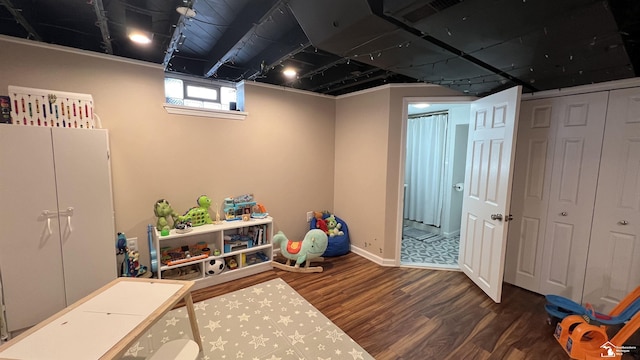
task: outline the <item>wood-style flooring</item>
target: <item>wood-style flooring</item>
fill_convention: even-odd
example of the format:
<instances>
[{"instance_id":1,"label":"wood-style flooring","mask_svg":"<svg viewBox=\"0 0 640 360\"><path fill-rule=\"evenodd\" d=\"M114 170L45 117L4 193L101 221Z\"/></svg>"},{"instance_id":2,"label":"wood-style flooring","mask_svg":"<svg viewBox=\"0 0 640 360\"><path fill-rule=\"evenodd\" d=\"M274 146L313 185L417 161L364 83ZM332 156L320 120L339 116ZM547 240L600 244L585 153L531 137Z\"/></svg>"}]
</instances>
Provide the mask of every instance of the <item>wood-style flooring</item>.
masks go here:
<instances>
[{"instance_id":1,"label":"wood-style flooring","mask_svg":"<svg viewBox=\"0 0 640 360\"><path fill-rule=\"evenodd\" d=\"M193 292L194 301L199 301L279 277L283 279L373 356L378 360L395 359L537 359L569 359L552 335L553 329L546 322L547 317L544 309L545 297L505 283L501 303L495 304L461 272L383 267L352 253L344 256L325 259L323 273L294 273L281 270L270 271Z\"/></svg>"}]
</instances>

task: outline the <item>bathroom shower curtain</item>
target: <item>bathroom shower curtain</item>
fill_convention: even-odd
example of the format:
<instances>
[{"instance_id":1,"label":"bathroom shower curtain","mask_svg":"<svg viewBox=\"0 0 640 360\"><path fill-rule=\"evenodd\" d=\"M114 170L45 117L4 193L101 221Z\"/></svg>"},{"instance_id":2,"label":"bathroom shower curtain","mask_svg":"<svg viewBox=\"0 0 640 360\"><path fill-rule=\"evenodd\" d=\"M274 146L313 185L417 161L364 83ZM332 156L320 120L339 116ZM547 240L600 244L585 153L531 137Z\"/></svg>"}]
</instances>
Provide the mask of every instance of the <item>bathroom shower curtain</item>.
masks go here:
<instances>
[{"instance_id":1,"label":"bathroom shower curtain","mask_svg":"<svg viewBox=\"0 0 640 360\"><path fill-rule=\"evenodd\" d=\"M448 119L448 113L442 113L408 119L405 173L405 187L404 218L410 220L421 222L425 224L440 227L444 196L443 181L446 151L445 147Z\"/></svg>"}]
</instances>

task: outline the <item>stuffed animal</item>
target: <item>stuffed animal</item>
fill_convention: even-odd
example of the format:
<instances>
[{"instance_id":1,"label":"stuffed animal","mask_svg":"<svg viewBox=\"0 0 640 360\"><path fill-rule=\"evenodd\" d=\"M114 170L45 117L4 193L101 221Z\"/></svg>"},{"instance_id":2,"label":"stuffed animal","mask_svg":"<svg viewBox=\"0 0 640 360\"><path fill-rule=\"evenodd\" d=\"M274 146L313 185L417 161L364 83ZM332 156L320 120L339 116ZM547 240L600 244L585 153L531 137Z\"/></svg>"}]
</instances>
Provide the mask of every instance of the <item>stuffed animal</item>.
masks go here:
<instances>
[{"instance_id":1,"label":"stuffed animal","mask_svg":"<svg viewBox=\"0 0 640 360\"><path fill-rule=\"evenodd\" d=\"M289 240L283 232L279 231L273 238L273 244L280 247L281 255L288 259L285 265L279 267L277 262L272 263L278 268L291 271L298 271L301 265L305 263L305 268L309 268L309 265L312 259L320 258L328 246L328 237L322 230L316 229L312 229L307 232L304 239L296 241ZM322 272L322 267L317 268L311 268L306 272ZM291 268L291 261L295 261L295 266Z\"/></svg>"},{"instance_id":2,"label":"stuffed animal","mask_svg":"<svg viewBox=\"0 0 640 360\"><path fill-rule=\"evenodd\" d=\"M173 227L169 225L167 218L170 216L172 218L174 225L178 218L178 214L172 209L168 201L164 199L160 199L155 203L154 208L154 213L157 218L156 227L158 231L169 230Z\"/></svg>"},{"instance_id":3,"label":"stuffed animal","mask_svg":"<svg viewBox=\"0 0 640 360\"><path fill-rule=\"evenodd\" d=\"M316 228L321 230L325 232L325 234L329 234L329 229L328 229L326 221L323 219L323 215L322 212L314 212L314 215L316 219Z\"/></svg>"},{"instance_id":4,"label":"stuffed animal","mask_svg":"<svg viewBox=\"0 0 640 360\"><path fill-rule=\"evenodd\" d=\"M124 233L118 232L117 235L117 239L116 248L117 250L116 255L120 255L124 254L127 250L127 241L126 237Z\"/></svg>"},{"instance_id":5,"label":"stuffed animal","mask_svg":"<svg viewBox=\"0 0 640 360\"><path fill-rule=\"evenodd\" d=\"M134 250L128 250L125 256L125 260L123 263L122 276L127 277L139 277L143 275L147 272L147 267L139 263L139 252Z\"/></svg>"},{"instance_id":6,"label":"stuffed animal","mask_svg":"<svg viewBox=\"0 0 640 360\"><path fill-rule=\"evenodd\" d=\"M331 238L337 235L342 235L345 233L339 229L342 227L342 224L338 223L337 220L334 215L331 215L325 219L328 229L328 234Z\"/></svg>"},{"instance_id":7,"label":"stuffed animal","mask_svg":"<svg viewBox=\"0 0 640 360\"><path fill-rule=\"evenodd\" d=\"M208 209L211 204L211 200L205 195L201 195L197 200L198 206L190 209L179 219L191 222L192 226L198 226L208 224L212 224L213 222L209 214Z\"/></svg>"}]
</instances>

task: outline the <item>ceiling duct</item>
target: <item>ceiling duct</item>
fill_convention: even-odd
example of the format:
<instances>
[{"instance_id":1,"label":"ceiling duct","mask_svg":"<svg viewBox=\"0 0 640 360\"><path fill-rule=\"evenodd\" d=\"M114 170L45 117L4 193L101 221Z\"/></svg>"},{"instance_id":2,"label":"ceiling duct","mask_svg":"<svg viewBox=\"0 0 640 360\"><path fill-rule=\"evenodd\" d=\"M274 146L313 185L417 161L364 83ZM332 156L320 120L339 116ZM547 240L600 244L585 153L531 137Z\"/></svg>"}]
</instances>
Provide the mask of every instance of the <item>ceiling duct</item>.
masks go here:
<instances>
[{"instance_id":1,"label":"ceiling duct","mask_svg":"<svg viewBox=\"0 0 640 360\"><path fill-rule=\"evenodd\" d=\"M291 0L289 4L294 15L313 46L344 58L354 60L421 81L446 86L464 93L482 96L519 84L528 92L558 88L564 84L580 85L634 76L631 62L625 51L621 35L607 2L588 0L571 0L555 2L496 0L488 3L481 0L435 0L427 2L416 0L329 0L318 2Z\"/></svg>"},{"instance_id":2,"label":"ceiling duct","mask_svg":"<svg viewBox=\"0 0 640 360\"><path fill-rule=\"evenodd\" d=\"M328 0L321 2L310 2L303 0L291 0L289 4L292 12L312 44L316 47L344 58L356 60L391 72L408 76L417 80L451 87L465 93L478 94L488 93L497 82L508 85L521 84L518 80L471 57L444 43L431 39L417 30L378 15L372 10L367 0ZM479 71L485 81L470 87L468 79L477 78Z\"/></svg>"},{"instance_id":3,"label":"ceiling duct","mask_svg":"<svg viewBox=\"0 0 640 360\"><path fill-rule=\"evenodd\" d=\"M303 0L291 0L289 4L292 12L312 44L319 48L333 53L339 56L348 57L354 54L365 45L373 43L378 39L391 32L398 30L398 27L374 15L366 0L327 0L320 2L311 2Z\"/></svg>"}]
</instances>

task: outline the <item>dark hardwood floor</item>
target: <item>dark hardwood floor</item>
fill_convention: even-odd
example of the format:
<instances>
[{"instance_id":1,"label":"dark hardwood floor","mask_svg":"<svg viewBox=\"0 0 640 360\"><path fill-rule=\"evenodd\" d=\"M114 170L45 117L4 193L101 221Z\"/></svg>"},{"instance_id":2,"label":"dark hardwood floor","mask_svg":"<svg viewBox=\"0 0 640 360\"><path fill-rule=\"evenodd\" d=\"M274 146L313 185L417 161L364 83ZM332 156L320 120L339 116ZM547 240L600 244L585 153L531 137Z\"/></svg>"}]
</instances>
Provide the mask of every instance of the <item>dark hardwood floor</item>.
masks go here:
<instances>
[{"instance_id":1,"label":"dark hardwood floor","mask_svg":"<svg viewBox=\"0 0 640 360\"><path fill-rule=\"evenodd\" d=\"M561 359L569 358L552 336L553 330L546 322L547 317L544 309L545 297L505 283L501 303L495 304L461 272L382 267L351 252L344 256L325 259L323 273L295 273L279 270L270 271L231 282L199 290L193 292L194 302L217 296L278 277L284 280L378 360L395 359Z\"/></svg>"}]
</instances>

